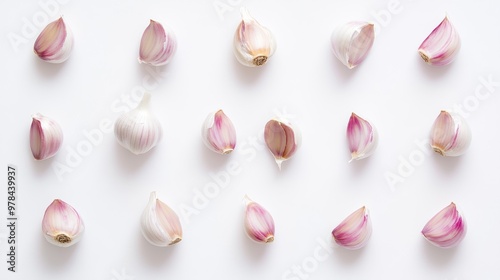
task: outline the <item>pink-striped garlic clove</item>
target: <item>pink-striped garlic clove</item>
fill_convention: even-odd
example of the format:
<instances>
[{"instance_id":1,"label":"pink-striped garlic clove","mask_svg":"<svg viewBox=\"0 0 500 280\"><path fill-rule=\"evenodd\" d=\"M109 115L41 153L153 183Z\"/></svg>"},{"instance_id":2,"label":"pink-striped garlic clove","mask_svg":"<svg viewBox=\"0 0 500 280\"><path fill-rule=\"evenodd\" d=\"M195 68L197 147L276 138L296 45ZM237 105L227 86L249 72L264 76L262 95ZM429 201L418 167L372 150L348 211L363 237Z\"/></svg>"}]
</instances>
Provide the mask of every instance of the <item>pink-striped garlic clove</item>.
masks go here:
<instances>
[{"instance_id":1,"label":"pink-striped garlic clove","mask_svg":"<svg viewBox=\"0 0 500 280\"><path fill-rule=\"evenodd\" d=\"M431 33L421 44L418 51L423 60L430 65L442 66L451 63L455 58L461 47L461 41L458 33L447 17L444 18L444 19Z\"/></svg>"},{"instance_id":2,"label":"pink-striped garlic clove","mask_svg":"<svg viewBox=\"0 0 500 280\"><path fill-rule=\"evenodd\" d=\"M259 204L249 199L248 196L245 196L246 206L245 216L245 220L244 224L246 233L249 238L257 242L262 243L269 243L274 241L275 231L275 224L273 218L269 212Z\"/></svg>"},{"instance_id":3,"label":"pink-striped garlic clove","mask_svg":"<svg viewBox=\"0 0 500 280\"><path fill-rule=\"evenodd\" d=\"M177 48L177 42L175 34L170 28L166 27L165 28L158 22L151 19L150 23L143 33L140 44L139 57L139 62L156 66L161 66L169 63Z\"/></svg>"},{"instance_id":4,"label":"pink-striped garlic clove","mask_svg":"<svg viewBox=\"0 0 500 280\"><path fill-rule=\"evenodd\" d=\"M370 218L368 212L367 208L363 206L351 214L338 225L332 232L333 237L335 242L342 247L352 250L360 249L366 245L370 238L372 233L372 227Z\"/></svg>"},{"instance_id":5,"label":"pink-striped garlic clove","mask_svg":"<svg viewBox=\"0 0 500 280\"><path fill-rule=\"evenodd\" d=\"M217 153L222 154L226 154L230 153L235 149L236 143L236 131L234 126L231 120L226 116L222 110L217 111L209 114L206 119L202 127L202 139L205 145L211 150Z\"/></svg>"},{"instance_id":6,"label":"pink-striped garlic clove","mask_svg":"<svg viewBox=\"0 0 500 280\"><path fill-rule=\"evenodd\" d=\"M73 48L74 41L72 32L65 23L62 17L48 24L42 31L37 38L34 45L34 52L42 60L52 63L61 63L67 60L69 57Z\"/></svg>"},{"instance_id":7,"label":"pink-striped garlic clove","mask_svg":"<svg viewBox=\"0 0 500 280\"><path fill-rule=\"evenodd\" d=\"M264 136L266 144L268 148L274 157L280 171L283 161L287 160L292 157L300 146L301 142L301 134L297 127L292 125L286 120L273 119L268 121L265 127Z\"/></svg>"},{"instance_id":8,"label":"pink-striped garlic clove","mask_svg":"<svg viewBox=\"0 0 500 280\"><path fill-rule=\"evenodd\" d=\"M37 113L32 116L32 121L30 131L30 146L33 156L37 160L41 160L49 158L55 155L60 148L62 144L63 138L63 133L61 128L59 124L52 119L42 115L39 113Z\"/></svg>"},{"instance_id":9,"label":"pink-striped garlic clove","mask_svg":"<svg viewBox=\"0 0 500 280\"><path fill-rule=\"evenodd\" d=\"M77 211L70 205L59 199L55 199L46 209L42 222L42 231L47 241L52 244L62 247L68 247L76 243L80 240L85 228L83 221Z\"/></svg>"},{"instance_id":10,"label":"pink-striped garlic clove","mask_svg":"<svg viewBox=\"0 0 500 280\"><path fill-rule=\"evenodd\" d=\"M378 143L378 134L376 128L367 121L354 113L352 113L348 123L347 130L346 134L350 152L351 152L351 160L357 160L365 158L369 156L374 152L377 147Z\"/></svg>"},{"instance_id":11,"label":"pink-striped garlic clove","mask_svg":"<svg viewBox=\"0 0 500 280\"><path fill-rule=\"evenodd\" d=\"M443 156L459 156L465 153L470 146L472 135L469 127L464 118L457 114L448 112L443 110L436 119L432 127L430 135L430 144L434 151Z\"/></svg>"},{"instance_id":12,"label":"pink-striped garlic clove","mask_svg":"<svg viewBox=\"0 0 500 280\"><path fill-rule=\"evenodd\" d=\"M346 66L351 69L362 63L367 56L373 44L375 36L374 29L374 25L375 24L361 21L353 21L338 27L332 32L330 40L334 55Z\"/></svg>"},{"instance_id":13,"label":"pink-striped garlic clove","mask_svg":"<svg viewBox=\"0 0 500 280\"><path fill-rule=\"evenodd\" d=\"M465 236L467 231L467 227L465 219L457 208L453 202L443 209L430 219L424 227L421 232L426 239L432 244L441 248L451 248L457 246L462 241Z\"/></svg>"},{"instance_id":14,"label":"pink-striped garlic clove","mask_svg":"<svg viewBox=\"0 0 500 280\"><path fill-rule=\"evenodd\" d=\"M246 8L242 7L240 10L242 19L236 30L233 41L233 50L237 59L242 65L250 67L256 67L264 65L267 61L274 53L276 49L276 43L273 34L265 27L261 25L251 16Z\"/></svg>"},{"instance_id":15,"label":"pink-striped garlic clove","mask_svg":"<svg viewBox=\"0 0 500 280\"><path fill-rule=\"evenodd\" d=\"M182 240L182 227L178 216L170 207L157 198L156 192L152 192L148 203L141 216L141 231L145 239L151 244L156 246L163 247L176 244Z\"/></svg>"}]
</instances>

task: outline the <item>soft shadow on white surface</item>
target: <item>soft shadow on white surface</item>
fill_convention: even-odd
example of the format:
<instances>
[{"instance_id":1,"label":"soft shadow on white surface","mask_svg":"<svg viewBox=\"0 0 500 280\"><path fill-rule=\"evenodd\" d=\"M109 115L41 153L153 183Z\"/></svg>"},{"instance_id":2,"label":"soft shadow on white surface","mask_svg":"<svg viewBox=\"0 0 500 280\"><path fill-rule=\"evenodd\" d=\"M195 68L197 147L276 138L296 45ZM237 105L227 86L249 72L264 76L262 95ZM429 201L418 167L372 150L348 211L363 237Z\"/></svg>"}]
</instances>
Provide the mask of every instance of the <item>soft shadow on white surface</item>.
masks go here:
<instances>
[{"instance_id":1,"label":"soft shadow on white surface","mask_svg":"<svg viewBox=\"0 0 500 280\"><path fill-rule=\"evenodd\" d=\"M255 263L264 262L269 261L264 257L268 251L272 249L274 241L268 244L261 244L254 241L249 238L243 230L237 234L240 234L241 246L243 247L242 252L244 252L247 260L251 261Z\"/></svg>"},{"instance_id":2,"label":"soft shadow on white surface","mask_svg":"<svg viewBox=\"0 0 500 280\"><path fill-rule=\"evenodd\" d=\"M272 63L272 59L271 57L267 63L259 67L248 67L241 64L240 64L234 56L234 54L230 54L234 57L232 57L233 65L233 72L237 76L238 80L247 85L251 85L256 84L259 78L260 77L264 75L264 71L265 73L269 67L268 63Z\"/></svg>"},{"instance_id":3,"label":"soft shadow on white surface","mask_svg":"<svg viewBox=\"0 0 500 280\"><path fill-rule=\"evenodd\" d=\"M55 156L44 160L35 160L32 156L31 159L29 161L31 166L31 170L33 170L36 174L36 176L41 176L47 173L47 170L51 167Z\"/></svg>"},{"instance_id":4,"label":"soft shadow on white surface","mask_svg":"<svg viewBox=\"0 0 500 280\"><path fill-rule=\"evenodd\" d=\"M33 61L34 65L37 70L37 74L45 78L52 78L58 75L67 64L68 61L66 61L62 63L51 63L44 61L39 58L34 54L33 57Z\"/></svg>"},{"instance_id":5,"label":"soft shadow on white surface","mask_svg":"<svg viewBox=\"0 0 500 280\"><path fill-rule=\"evenodd\" d=\"M137 62L137 70L142 83L145 87L147 91L151 91L152 89L156 88L168 79L169 71L171 71L173 67L170 67L170 63L162 66L150 66L152 65ZM159 92L158 90L154 92Z\"/></svg>"},{"instance_id":6,"label":"soft shadow on white surface","mask_svg":"<svg viewBox=\"0 0 500 280\"><path fill-rule=\"evenodd\" d=\"M440 80L449 73L450 68L453 67L454 62L444 66L436 66L430 65L424 62L422 58L417 54L415 60L416 60L415 64L417 64L419 69L419 72L423 75L432 80Z\"/></svg>"},{"instance_id":7,"label":"soft shadow on white surface","mask_svg":"<svg viewBox=\"0 0 500 280\"><path fill-rule=\"evenodd\" d=\"M138 240L137 239L138 252L140 256L140 260L146 265L160 268L168 265L169 259L174 258L177 250L179 246L182 246L184 241L180 241L180 243L165 247L158 247L151 244L143 237L142 233L138 230L136 235Z\"/></svg>"},{"instance_id":8,"label":"soft shadow on white surface","mask_svg":"<svg viewBox=\"0 0 500 280\"><path fill-rule=\"evenodd\" d=\"M460 243L457 247L446 249L437 247L431 244L426 240L423 237L421 241L422 245L421 246L423 258L430 264L437 267L443 267L452 262L457 253L460 249Z\"/></svg>"},{"instance_id":9,"label":"soft shadow on white surface","mask_svg":"<svg viewBox=\"0 0 500 280\"><path fill-rule=\"evenodd\" d=\"M116 142L113 144L114 148L116 166L117 166L121 169L127 171L122 174L132 174L140 171L142 166L152 157L155 148L149 151L144 154L136 155L132 153L125 148L120 145L117 141L113 141Z\"/></svg>"},{"instance_id":10,"label":"soft shadow on white surface","mask_svg":"<svg viewBox=\"0 0 500 280\"><path fill-rule=\"evenodd\" d=\"M355 75L356 75L357 70L364 64L361 64L352 69L350 69L337 59L337 57L332 53L334 52L330 50L330 54L328 58L332 62L328 64L331 65L332 69L332 80L335 80L335 84L343 84L341 85L349 84L350 79Z\"/></svg>"},{"instance_id":11,"label":"soft shadow on white surface","mask_svg":"<svg viewBox=\"0 0 500 280\"><path fill-rule=\"evenodd\" d=\"M78 251L81 243L77 243L69 247L63 248L64 247L59 247L49 243L45 238L40 229L40 237L38 242L40 247L38 251L39 253L38 260L50 269L47 270L66 270L67 268L66 264L70 262L72 257L77 254L77 249Z\"/></svg>"},{"instance_id":12,"label":"soft shadow on white surface","mask_svg":"<svg viewBox=\"0 0 500 280\"><path fill-rule=\"evenodd\" d=\"M434 152L430 155L432 163L440 173L443 173L450 176L453 176L455 172L459 167L461 165L467 162L465 161L467 160L463 160L464 156L452 157L450 157L442 156Z\"/></svg>"},{"instance_id":13,"label":"soft shadow on white surface","mask_svg":"<svg viewBox=\"0 0 500 280\"><path fill-rule=\"evenodd\" d=\"M350 173L353 178L356 178L360 176L361 173L362 175L364 171L368 169L373 168L373 164L371 164L372 160L372 156L365 158L357 160L353 160L353 161L347 163L349 166Z\"/></svg>"},{"instance_id":14,"label":"soft shadow on white surface","mask_svg":"<svg viewBox=\"0 0 500 280\"><path fill-rule=\"evenodd\" d=\"M211 151L208 147L207 148L203 142L204 141L199 141L200 152L203 163L206 167L212 171L216 171L221 169L222 168L231 161L232 155L234 151L229 154L223 155L215 153L217 152Z\"/></svg>"},{"instance_id":15,"label":"soft shadow on white surface","mask_svg":"<svg viewBox=\"0 0 500 280\"><path fill-rule=\"evenodd\" d=\"M333 255L336 260L337 261L343 265L355 265L355 264L361 257L364 254L365 248L363 248L356 250L350 250L342 248L336 245L333 249Z\"/></svg>"}]
</instances>

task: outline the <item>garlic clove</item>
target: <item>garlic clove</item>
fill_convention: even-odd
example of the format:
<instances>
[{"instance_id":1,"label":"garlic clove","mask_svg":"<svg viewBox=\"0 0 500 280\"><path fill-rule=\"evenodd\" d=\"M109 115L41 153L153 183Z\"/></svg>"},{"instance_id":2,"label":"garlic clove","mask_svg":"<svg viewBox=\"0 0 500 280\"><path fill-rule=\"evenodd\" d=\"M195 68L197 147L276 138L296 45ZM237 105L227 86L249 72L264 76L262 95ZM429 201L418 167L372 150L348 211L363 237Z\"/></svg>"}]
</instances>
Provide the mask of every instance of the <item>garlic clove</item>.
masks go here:
<instances>
[{"instance_id":1,"label":"garlic clove","mask_svg":"<svg viewBox=\"0 0 500 280\"><path fill-rule=\"evenodd\" d=\"M269 30L258 23L249 13L246 8L242 7L240 11L241 12L242 20L236 30L233 42L233 47L234 53L238 61L242 64L249 67L255 67L264 65L270 57L274 54L276 47L276 43L273 35Z\"/></svg>"},{"instance_id":2,"label":"garlic clove","mask_svg":"<svg viewBox=\"0 0 500 280\"><path fill-rule=\"evenodd\" d=\"M367 121L360 117L354 113L352 113L348 123L347 130L347 138L351 155L351 160L357 160L365 158L371 155L375 150L378 144L378 134L376 128Z\"/></svg>"},{"instance_id":3,"label":"garlic clove","mask_svg":"<svg viewBox=\"0 0 500 280\"><path fill-rule=\"evenodd\" d=\"M461 48L461 41L458 33L446 16L443 21L435 28L427 38L423 41L418 50L419 54L426 63L438 66L447 65L453 61Z\"/></svg>"},{"instance_id":4,"label":"garlic clove","mask_svg":"<svg viewBox=\"0 0 500 280\"><path fill-rule=\"evenodd\" d=\"M177 214L167 205L157 198L156 192L151 192L148 204L144 210L141 217L141 231L145 239L154 246L164 247L178 243L182 240L182 228Z\"/></svg>"},{"instance_id":5,"label":"garlic clove","mask_svg":"<svg viewBox=\"0 0 500 280\"><path fill-rule=\"evenodd\" d=\"M222 110L217 111L208 115L202 127L202 138L205 145L211 150L217 153L222 154L226 154L230 153L234 150L236 143L236 133L235 128L233 124L230 119L226 116Z\"/></svg>"},{"instance_id":6,"label":"garlic clove","mask_svg":"<svg viewBox=\"0 0 500 280\"><path fill-rule=\"evenodd\" d=\"M63 138L63 133L61 127L52 119L37 113L32 116L32 121L30 131L30 146L33 156L37 160L41 160L49 158L55 155L60 148L62 144Z\"/></svg>"},{"instance_id":7,"label":"garlic clove","mask_svg":"<svg viewBox=\"0 0 500 280\"><path fill-rule=\"evenodd\" d=\"M158 119L150 112L149 105L151 97L151 94L145 93L142 100L136 109L124 114L117 119L114 126L114 133L117 140L120 144L131 152L137 155L142 154L147 152L157 145L157 144L161 139L163 133L161 125Z\"/></svg>"},{"instance_id":8,"label":"garlic clove","mask_svg":"<svg viewBox=\"0 0 500 280\"><path fill-rule=\"evenodd\" d=\"M370 238L372 233L372 227L370 218L368 212L367 208L363 206L351 214L338 225L332 232L333 237L336 243L342 247L347 249L354 250L359 249L365 246Z\"/></svg>"},{"instance_id":9,"label":"garlic clove","mask_svg":"<svg viewBox=\"0 0 500 280\"><path fill-rule=\"evenodd\" d=\"M248 196L245 196L246 203L245 220L245 230L249 238L257 242L262 243L269 243L274 241L275 231L275 226L273 218L268 211L259 204L249 199Z\"/></svg>"},{"instance_id":10,"label":"garlic clove","mask_svg":"<svg viewBox=\"0 0 500 280\"><path fill-rule=\"evenodd\" d=\"M467 227L465 219L459 211L453 202L443 209L428 221L422 230L423 236L432 244L438 247L445 248L449 248L457 246L462 241L465 236L467 231Z\"/></svg>"},{"instance_id":11,"label":"garlic clove","mask_svg":"<svg viewBox=\"0 0 500 280\"><path fill-rule=\"evenodd\" d=\"M139 62L149 64L155 66L159 66L167 64L171 59L175 53L177 46L177 41L174 32L168 28L166 29L158 22L151 19L149 25L144 31L141 39L139 55Z\"/></svg>"},{"instance_id":12,"label":"garlic clove","mask_svg":"<svg viewBox=\"0 0 500 280\"><path fill-rule=\"evenodd\" d=\"M42 31L37 38L34 45L34 51L37 56L43 60L52 63L62 63L68 59L73 48L74 39L71 30L66 25L62 17L48 24Z\"/></svg>"},{"instance_id":13,"label":"garlic clove","mask_svg":"<svg viewBox=\"0 0 500 280\"><path fill-rule=\"evenodd\" d=\"M77 211L70 205L59 199L55 199L46 209L42 222L42 230L47 241L52 244L62 247L68 247L76 243L80 240L85 228L83 221Z\"/></svg>"},{"instance_id":14,"label":"garlic clove","mask_svg":"<svg viewBox=\"0 0 500 280\"><path fill-rule=\"evenodd\" d=\"M301 134L297 127L292 126L288 121L284 120L273 119L268 121L265 127L264 137L267 146L270 151L273 155L277 164L279 169L281 170L281 166L283 161L287 160L292 157L300 146L301 142Z\"/></svg>"},{"instance_id":15,"label":"garlic clove","mask_svg":"<svg viewBox=\"0 0 500 280\"><path fill-rule=\"evenodd\" d=\"M338 27L331 33L331 43L334 55L346 66L351 69L362 63L368 54L373 44L375 36L374 29L374 25L375 24L361 21L353 21Z\"/></svg>"},{"instance_id":16,"label":"garlic clove","mask_svg":"<svg viewBox=\"0 0 500 280\"><path fill-rule=\"evenodd\" d=\"M431 129L430 142L431 146L434 150L436 152L443 156L459 156L465 153L471 142L471 132L469 127L465 120L459 115L455 113L450 113L443 110L436 119Z\"/></svg>"}]
</instances>

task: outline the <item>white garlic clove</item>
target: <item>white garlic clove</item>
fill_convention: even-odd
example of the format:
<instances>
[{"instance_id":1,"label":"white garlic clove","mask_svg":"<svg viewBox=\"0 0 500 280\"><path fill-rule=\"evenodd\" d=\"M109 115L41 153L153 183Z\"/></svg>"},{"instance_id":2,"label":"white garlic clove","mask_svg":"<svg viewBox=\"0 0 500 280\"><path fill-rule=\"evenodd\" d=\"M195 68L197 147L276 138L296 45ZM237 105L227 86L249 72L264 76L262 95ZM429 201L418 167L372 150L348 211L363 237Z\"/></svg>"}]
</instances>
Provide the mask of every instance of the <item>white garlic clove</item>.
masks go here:
<instances>
[{"instance_id":1,"label":"white garlic clove","mask_svg":"<svg viewBox=\"0 0 500 280\"><path fill-rule=\"evenodd\" d=\"M458 33L446 16L443 21L435 28L427 38L423 41L418 50L419 54L426 63L438 66L447 65L453 61L461 48L461 41Z\"/></svg>"},{"instance_id":2,"label":"white garlic clove","mask_svg":"<svg viewBox=\"0 0 500 280\"><path fill-rule=\"evenodd\" d=\"M274 37L270 31L261 25L252 17L250 15L246 8L242 7L241 12L242 20L237 29L234 36L233 47L234 53L238 61L245 66L252 67L261 66L265 64L269 58L274 54L276 47L276 43Z\"/></svg>"},{"instance_id":3,"label":"white garlic clove","mask_svg":"<svg viewBox=\"0 0 500 280\"><path fill-rule=\"evenodd\" d=\"M361 21L353 21L338 27L331 33L331 43L334 55L346 66L351 69L362 63L368 54L373 44L375 36L374 29L374 24Z\"/></svg>"},{"instance_id":4,"label":"white garlic clove","mask_svg":"<svg viewBox=\"0 0 500 280\"><path fill-rule=\"evenodd\" d=\"M233 151L235 147L236 143L236 133L235 128L233 124L230 119L226 116L222 110L217 111L208 115L202 127L202 138L205 145L211 150L217 153L222 154L227 154Z\"/></svg>"},{"instance_id":5,"label":"white garlic clove","mask_svg":"<svg viewBox=\"0 0 500 280\"><path fill-rule=\"evenodd\" d=\"M141 231L145 239L154 246L164 247L178 243L182 240L182 228L177 214L168 206L157 198L156 192L152 192L148 204L144 210L141 217Z\"/></svg>"},{"instance_id":6,"label":"white garlic clove","mask_svg":"<svg viewBox=\"0 0 500 280\"><path fill-rule=\"evenodd\" d=\"M83 221L77 211L70 205L59 199L55 199L46 209L42 222L42 231L47 241L52 244L62 247L68 247L76 243L80 240L85 228Z\"/></svg>"},{"instance_id":7,"label":"white garlic clove","mask_svg":"<svg viewBox=\"0 0 500 280\"><path fill-rule=\"evenodd\" d=\"M60 148L62 144L63 138L63 133L61 127L52 119L37 113L32 116L32 121L30 131L30 146L33 156L37 160L41 160L49 158L55 155Z\"/></svg>"},{"instance_id":8,"label":"white garlic clove","mask_svg":"<svg viewBox=\"0 0 500 280\"><path fill-rule=\"evenodd\" d=\"M279 169L281 170L281 166L283 161L287 160L292 157L300 146L301 142L301 134L297 127L292 126L288 121L284 120L272 119L266 124L265 129L264 136L266 144L268 148L273 155L277 164Z\"/></svg>"},{"instance_id":9,"label":"white garlic clove","mask_svg":"<svg viewBox=\"0 0 500 280\"><path fill-rule=\"evenodd\" d=\"M57 20L50 23L44 28L37 38L34 45L34 51L37 56L43 60L52 63L62 63L68 59L73 48L74 39L71 30L66 25L62 17Z\"/></svg>"},{"instance_id":10,"label":"white garlic clove","mask_svg":"<svg viewBox=\"0 0 500 280\"><path fill-rule=\"evenodd\" d=\"M248 237L253 240L260 243L269 243L274 241L275 231L275 226L273 218L268 211L259 204L251 200L246 196L245 198L246 202L245 221L245 230Z\"/></svg>"},{"instance_id":11,"label":"white garlic clove","mask_svg":"<svg viewBox=\"0 0 500 280\"><path fill-rule=\"evenodd\" d=\"M121 145L136 155L145 153L155 147L162 137L162 128L158 119L150 112L149 105L151 97L151 94L145 93L142 100L136 109L124 114L117 119L114 126L114 133L117 140Z\"/></svg>"},{"instance_id":12,"label":"white garlic clove","mask_svg":"<svg viewBox=\"0 0 500 280\"><path fill-rule=\"evenodd\" d=\"M150 23L143 33L140 45L139 58L139 62L149 64L155 66L159 66L167 64L171 59L175 53L177 46L177 41L174 32L167 28L165 29L160 23L150 19Z\"/></svg>"},{"instance_id":13,"label":"white garlic clove","mask_svg":"<svg viewBox=\"0 0 500 280\"><path fill-rule=\"evenodd\" d=\"M367 121L353 113L352 113L348 123L347 130L347 138L349 147L351 154L351 160L357 160L365 158L371 155L375 150L378 144L378 134L376 128Z\"/></svg>"},{"instance_id":14,"label":"white garlic clove","mask_svg":"<svg viewBox=\"0 0 500 280\"><path fill-rule=\"evenodd\" d=\"M443 209L427 222L422 231L423 236L432 244L441 248L449 248L457 246L462 241L465 236L467 231L467 227L465 219L459 211L453 201L451 204Z\"/></svg>"},{"instance_id":15,"label":"white garlic clove","mask_svg":"<svg viewBox=\"0 0 500 280\"><path fill-rule=\"evenodd\" d=\"M465 120L459 115L455 113L450 113L443 110L436 119L431 130L430 141L431 146L434 150L436 152L443 156L459 156L465 153L470 145L472 135L469 127Z\"/></svg>"},{"instance_id":16,"label":"white garlic clove","mask_svg":"<svg viewBox=\"0 0 500 280\"><path fill-rule=\"evenodd\" d=\"M338 225L332 232L333 237L336 243L342 247L352 250L360 249L366 245L370 238L372 233L372 227L370 218L368 213L368 209L364 206L351 214Z\"/></svg>"}]
</instances>

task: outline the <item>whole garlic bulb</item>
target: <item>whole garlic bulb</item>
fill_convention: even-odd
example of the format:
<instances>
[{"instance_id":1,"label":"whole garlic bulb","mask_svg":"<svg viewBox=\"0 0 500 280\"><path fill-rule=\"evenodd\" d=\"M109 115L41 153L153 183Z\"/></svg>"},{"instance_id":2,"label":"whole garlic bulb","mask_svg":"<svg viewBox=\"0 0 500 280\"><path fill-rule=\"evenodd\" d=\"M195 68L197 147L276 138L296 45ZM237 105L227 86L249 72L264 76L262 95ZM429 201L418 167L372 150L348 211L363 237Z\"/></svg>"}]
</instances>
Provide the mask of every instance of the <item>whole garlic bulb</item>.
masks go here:
<instances>
[{"instance_id":1,"label":"whole garlic bulb","mask_svg":"<svg viewBox=\"0 0 500 280\"><path fill-rule=\"evenodd\" d=\"M59 18L59 19L48 24L42 31L37 38L34 45L34 51L40 59L52 63L61 63L67 60L69 57L73 48L73 43L74 41L72 32L66 25L62 17Z\"/></svg>"},{"instance_id":2,"label":"whole garlic bulb","mask_svg":"<svg viewBox=\"0 0 500 280\"><path fill-rule=\"evenodd\" d=\"M471 132L469 127L465 120L459 114L447 112L443 110L436 119L431 130L430 143L435 152L436 152L443 156L459 156L465 153L471 142Z\"/></svg>"},{"instance_id":3,"label":"whole garlic bulb","mask_svg":"<svg viewBox=\"0 0 500 280\"><path fill-rule=\"evenodd\" d=\"M60 148L62 144L63 138L63 133L61 128L59 124L50 118L46 117L39 113L37 113L32 116L32 121L30 131L30 145L33 156L36 160L41 160L49 158L55 155Z\"/></svg>"},{"instance_id":4,"label":"whole garlic bulb","mask_svg":"<svg viewBox=\"0 0 500 280\"><path fill-rule=\"evenodd\" d=\"M80 239L85 229L83 221L77 211L70 205L59 199L55 199L46 209L42 222L42 230L47 241L52 244L62 247L68 247L78 242Z\"/></svg>"},{"instance_id":5,"label":"whole garlic bulb","mask_svg":"<svg viewBox=\"0 0 500 280\"><path fill-rule=\"evenodd\" d=\"M114 133L117 140L121 145L136 155L145 153L155 147L162 137L162 128L158 119L150 112L149 105L151 97L151 94L145 93L141 102L134 110L124 114L117 119L114 126Z\"/></svg>"},{"instance_id":6,"label":"whole garlic bulb","mask_svg":"<svg viewBox=\"0 0 500 280\"><path fill-rule=\"evenodd\" d=\"M276 49L276 43L273 35L268 29L258 23L249 13L246 8L242 7L240 11L241 12L242 20L237 29L234 36L233 47L234 53L238 61L245 66L251 67L262 66L267 62L268 58L272 56Z\"/></svg>"},{"instance_id":7,"label":"whole garlic bulb","mask_svg":"<svg viewBox=\"0 0 500 280\"><path fill-rule=\"evenodd\" d=\"M331 43L334 55L346 66L351 69L363 62L371 48L373 44L375 35L374 30L374 24L361 21L353 21L338 27L331 33Z\"/></svg>"},{"instance_id":8,"label":"whole garlic bulb","mask_svg":"<svg viewBox=\"0 0 500 280\"><path fill-rule=\"evenodd\" d=\"M148 204L144 210L141 219L141 232L146 240L153 245L161 247L176 244L182 240L182 228L177 214L167 205L157 198L156 192L152 192Z\"/></svg>"},{"instance_id":9,"label":"whole garlic bulb","mask_svg":"<svg viewBox=\"0 0 500 280\"><path fill-rule=\"evenodd\" d=\"M167 28L165 29L160 23L150 19L150 24L145 30L141 39L139 55L139 62L149 64L155 66L160 66L168 63L175 53L177 46L177 41L174 32Z\"/></svg>"}]
</instances>

